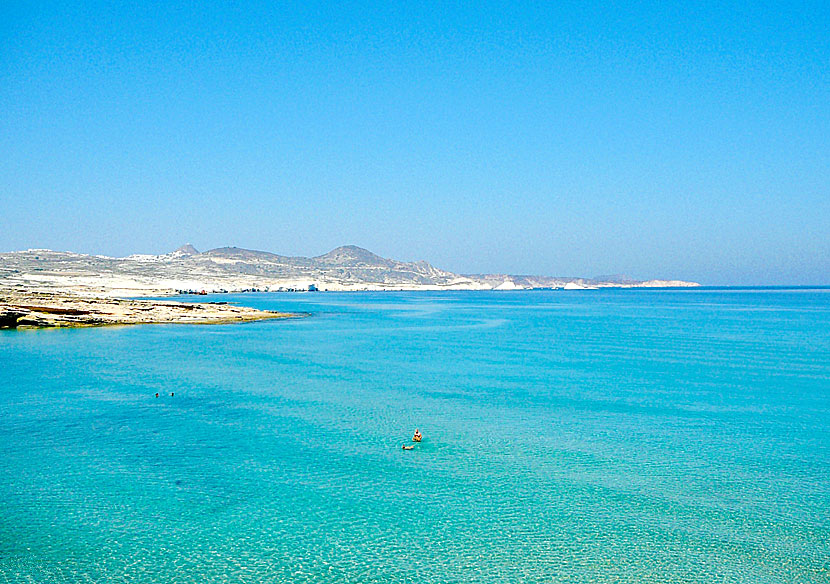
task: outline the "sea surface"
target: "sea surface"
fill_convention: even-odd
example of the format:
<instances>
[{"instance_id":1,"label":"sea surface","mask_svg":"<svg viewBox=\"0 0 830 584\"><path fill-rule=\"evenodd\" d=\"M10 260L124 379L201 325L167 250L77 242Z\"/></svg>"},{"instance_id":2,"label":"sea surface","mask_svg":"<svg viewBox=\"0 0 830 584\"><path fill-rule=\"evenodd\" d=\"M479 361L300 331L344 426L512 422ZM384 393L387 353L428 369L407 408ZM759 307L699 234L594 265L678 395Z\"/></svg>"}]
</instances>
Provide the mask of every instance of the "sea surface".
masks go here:
<instances>
[{"instance_id":1,"label":"sea surface","mask_svg":"<svg viewBox=\"0 0 830 584\"><path fill-rule=\"evenodd\" d=\"M65 330L0 331L0 583L148 582L560 583L830 583L830 289L697 289L502 292L253 294L199 298L311 314L306 318L221 326L161 325ZM403 451L417 426L425 437L412 451Z\"/></svg>"}]
</instances>

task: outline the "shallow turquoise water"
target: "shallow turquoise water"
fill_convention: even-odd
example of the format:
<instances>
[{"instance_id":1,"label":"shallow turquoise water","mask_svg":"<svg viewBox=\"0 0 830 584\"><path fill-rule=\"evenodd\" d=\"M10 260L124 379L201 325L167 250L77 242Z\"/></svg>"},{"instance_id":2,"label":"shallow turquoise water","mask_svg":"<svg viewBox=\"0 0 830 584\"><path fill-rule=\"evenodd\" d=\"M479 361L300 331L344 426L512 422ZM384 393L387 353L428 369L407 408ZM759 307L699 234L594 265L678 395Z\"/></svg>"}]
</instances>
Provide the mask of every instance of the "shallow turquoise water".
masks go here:
<instances>
[{"instance_id":1,"label":"shallow turquoise water","mask_svg":"<svg viewBox=\"0 0 830 584\"><path fill-rule=\"evenodd\" d=\"M830 290L621 290L580 292L284 294L217 297L259 307L312 312L312 318L222 326L149 326L76 330L0 331L0 582L800 582L830 582ZM414 452L400 450L417 425L426 437Z\"/></svg>"}]
</instances>

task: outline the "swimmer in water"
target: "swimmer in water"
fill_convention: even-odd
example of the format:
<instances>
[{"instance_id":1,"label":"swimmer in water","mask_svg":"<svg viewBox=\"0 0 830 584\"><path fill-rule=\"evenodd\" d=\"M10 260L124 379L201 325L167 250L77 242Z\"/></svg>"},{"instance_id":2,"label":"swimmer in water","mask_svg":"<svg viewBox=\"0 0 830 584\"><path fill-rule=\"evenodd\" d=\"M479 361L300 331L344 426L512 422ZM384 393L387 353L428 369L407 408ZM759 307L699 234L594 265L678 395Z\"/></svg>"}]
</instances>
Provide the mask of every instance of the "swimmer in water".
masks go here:
<instances>
[{"instance_id":1,"label":"swimmer in water","mask_svg":"<svg viewBox=\"0 0 830 584\"><path fill-rule=\"evenodd\" d=\"M402 445L402 449L405 450L412 450L414 449L414 445L408 445L410 446L404 445Z\"/></svg>"},{"instance_id":2,"label":"swimmer in water","mask_svg":"<svg viewBox=\"0 0 830 584\"><path fill-rule=\"evenodd\" d=\"M422 439L422 435L419 430L419 429L416 428L415 432L412 439L415 442L420 442Z\"/></svg>"}]
</instances>

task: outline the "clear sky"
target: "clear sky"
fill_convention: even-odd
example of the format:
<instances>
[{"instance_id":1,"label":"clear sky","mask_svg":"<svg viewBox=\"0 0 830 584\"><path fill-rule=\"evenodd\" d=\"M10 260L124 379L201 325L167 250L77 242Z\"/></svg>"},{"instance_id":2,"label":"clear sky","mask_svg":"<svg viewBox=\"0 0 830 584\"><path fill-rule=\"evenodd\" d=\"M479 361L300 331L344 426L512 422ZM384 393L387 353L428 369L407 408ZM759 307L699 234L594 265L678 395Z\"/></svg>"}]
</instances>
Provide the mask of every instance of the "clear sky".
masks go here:
<instances>
[{"instance_id":1,"label":"clear sky","mask_svg":"<svg viewBox=\"0 0 830 584\"><path fill-rule=\"evenodd\" d=\"M681 278L709 284L830 284L830 1L814 2L697 2L451 3L379 2L375 4L298 2L184 3L1 2L0 10L0 251L39 247L99 254L163 253L190 241L199 249L232 245L292 255L317 255L343 244L357 244L389 258L426 261L453 271L585 276L619 273L641 278Z\"/></svg>"}]
</instances>

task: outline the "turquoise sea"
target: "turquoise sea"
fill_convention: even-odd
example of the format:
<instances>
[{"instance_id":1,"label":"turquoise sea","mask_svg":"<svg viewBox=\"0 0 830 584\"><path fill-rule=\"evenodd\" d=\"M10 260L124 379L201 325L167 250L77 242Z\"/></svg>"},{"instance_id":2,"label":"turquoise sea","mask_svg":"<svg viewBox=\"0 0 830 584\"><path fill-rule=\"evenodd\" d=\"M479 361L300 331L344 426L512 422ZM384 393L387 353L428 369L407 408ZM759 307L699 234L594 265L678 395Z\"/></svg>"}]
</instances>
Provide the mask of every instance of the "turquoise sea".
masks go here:
<instances>
[{"instance_id":1,"label":"turquoise sea","mask_svg":"<svg viewBox=\"0 0 830 584\"><path fill-rule=\"evenodd\" d=\"M0 582L301 582L823 583L830 582L830 289L701 289L507 292L254 294L212 297L258 307L311 313L310 318L218 326L167 325L69 330L0 331ZM402 451L417 426L425 438L413 451Z\"/></svg>"}]
</instances>

